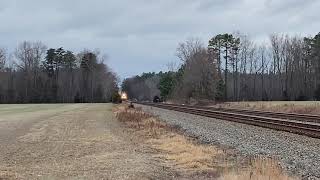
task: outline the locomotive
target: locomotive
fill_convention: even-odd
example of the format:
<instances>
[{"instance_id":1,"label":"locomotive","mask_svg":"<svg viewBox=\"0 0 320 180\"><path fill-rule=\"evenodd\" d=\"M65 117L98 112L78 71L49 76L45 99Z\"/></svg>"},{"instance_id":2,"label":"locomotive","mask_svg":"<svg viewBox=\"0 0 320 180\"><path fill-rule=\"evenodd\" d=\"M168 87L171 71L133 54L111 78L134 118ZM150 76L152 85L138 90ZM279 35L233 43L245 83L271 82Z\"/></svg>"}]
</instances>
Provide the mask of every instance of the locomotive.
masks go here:
<instances>
[{"instance_id":1,"label":"locomotive","mask_svg":"<svg viewBox=\"0 0 320 180\"><path fill-rule=\"evenodd\" d=\"M159 96L154 96L153 101L154 103L158 103L162 101L161 100Z\"/></svg>"}]
</instances>

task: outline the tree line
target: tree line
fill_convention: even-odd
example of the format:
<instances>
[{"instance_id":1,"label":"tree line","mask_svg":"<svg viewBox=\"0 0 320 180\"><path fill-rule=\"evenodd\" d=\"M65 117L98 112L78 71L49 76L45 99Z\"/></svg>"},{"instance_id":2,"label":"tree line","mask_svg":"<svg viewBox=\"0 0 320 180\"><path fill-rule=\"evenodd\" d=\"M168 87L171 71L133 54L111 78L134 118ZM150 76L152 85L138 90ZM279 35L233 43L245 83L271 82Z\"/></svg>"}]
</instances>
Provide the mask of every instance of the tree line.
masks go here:
<instances>
[{"instance_id":1,"label":"tree line","mask_svg":"<svg viewBox=\"0 0 320 180\"><path fill-rule=\"evenodd\" d=\"M80 53L76 54L71 51L61 48L47 48L42 42L33 42L25 41L18 45L14 52L9 55L4 48L0 48L0 103L62 103L85 102L91 103L94 102L109 102L113 94L118 92L117 81L116 75L104 62L104 58L98 51L84 50Z\"/></svg>"},{"instance_id":2,"label":"tree line","mask_svg":"<svg viewBox=\"0 0 320 180\"><path fill-rule=\"evenodd\" d=\"M125 79L122 85L122 89L128 92L129 97L141 100L152 100L152 96L160 96L164 99L184 101L197 100L234 101L302 100L320 100L320 33L312 37L291 36L284 34L274 34L270 35L269 40L262 43L255 42L245 35L239 34L219 34L213 37L205 44L196 39L190 39L185 42L179 44L177 50L177 56L181 61L181 65L178 70L156 73L145 73L141 76L137 76ZM141 95L148 91L148 96Z\"/></svg>"}]
</instances>

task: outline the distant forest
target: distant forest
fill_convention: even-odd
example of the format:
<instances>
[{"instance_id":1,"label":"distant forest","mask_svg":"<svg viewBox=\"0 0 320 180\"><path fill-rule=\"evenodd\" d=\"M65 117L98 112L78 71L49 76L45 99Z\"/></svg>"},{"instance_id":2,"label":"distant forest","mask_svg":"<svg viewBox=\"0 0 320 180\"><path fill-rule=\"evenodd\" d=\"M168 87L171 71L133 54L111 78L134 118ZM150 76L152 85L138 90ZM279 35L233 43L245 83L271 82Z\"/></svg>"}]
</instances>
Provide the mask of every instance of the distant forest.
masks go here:
<instances>
[{"instance_id":1,"label":"distant forest","mask_svg":"<svg viewBox=\"0 0 320 180\"><path fill-rule=\"evenodd\" d=\"M0 103L63 103L86 102L109 102L113 94L118 92L117 81L115 73L103 62L104 58L98 52L85 50L77 54L62 48L53 49L53 48L48 49L42 42L30 42L26 41L18 45L14 52L9 55L5 49L0 48Z\"/></svg>"},{"instance_id":2,"label":"distant forest","mask_svg":"<svg viewBox=\"0 0 320 180\"><path fill-rule=\"evenodd\" d=\"M230 101L256 101L287 100L320 100L320 33L312 37L305 37L275 34L271 35L268 41L263 43L258 43L251 40L246 35L236 34L219 34L213 37L205 45L196 39L190 39L185 42L179 44L177 48L177 56L181 61L181 66L176 69L172 68L169 72L151 73L144 73L140 76L136 76L123 80L122 89L127 92L130 98L140 100L152 100L154 96L158 96L165 100L189 102L193 100Z\"/></svg>"}]
</instances>

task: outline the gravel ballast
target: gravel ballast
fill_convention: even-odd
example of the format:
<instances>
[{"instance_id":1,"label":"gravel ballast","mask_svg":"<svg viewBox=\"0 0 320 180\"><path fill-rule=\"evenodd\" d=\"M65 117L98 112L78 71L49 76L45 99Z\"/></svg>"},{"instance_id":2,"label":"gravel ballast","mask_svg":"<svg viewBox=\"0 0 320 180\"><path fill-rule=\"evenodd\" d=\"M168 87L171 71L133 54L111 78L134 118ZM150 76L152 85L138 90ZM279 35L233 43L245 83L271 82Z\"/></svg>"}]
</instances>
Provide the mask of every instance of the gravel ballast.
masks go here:
<instances>
[{"instance_id":1,"label":"gravel ballast","mask_svg":"<svg viewBox=\"0 0 320 180\"><path fill-rule=\"evenodd\" d=\"M280 131L232 122L215 119L179 112L162 109L148 106L138 105L142 107L144 111L153 114L170 125L179 127L188 134L197 138L206 143L230 147L235 149L240 153L244 155L254 156L257 155L274 156L279 158L281 162L288 171L301 176L305 179L320 179L320 139L311 138L304 136L294 134Z\"/></svg>"}]
</instances>

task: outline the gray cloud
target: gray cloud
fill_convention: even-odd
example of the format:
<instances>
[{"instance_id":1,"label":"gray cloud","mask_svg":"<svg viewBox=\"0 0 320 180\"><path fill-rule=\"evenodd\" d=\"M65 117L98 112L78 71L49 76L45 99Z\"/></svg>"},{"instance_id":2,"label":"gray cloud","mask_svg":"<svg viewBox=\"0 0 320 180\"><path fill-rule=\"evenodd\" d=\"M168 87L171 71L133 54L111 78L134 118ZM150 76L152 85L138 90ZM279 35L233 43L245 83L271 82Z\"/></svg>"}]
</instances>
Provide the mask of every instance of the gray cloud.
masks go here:
<instances>
[{"instance_id":1,"label":"gray cloud","mask_svg":"<svg viewBox=\"0 0 320 180\"><path fill-rule=\"evenodd\" d=\"M320 24L318 20L320 5L320 1L314 0L207 0L134 0L82 0L72 1L58 0L54 1L38 0L23 1L19 0L0 0L0 46L5 46L9 49L13 49L18 43L24 40L41 40L50 47L57 47L61 46L76 51L86 48L98 48L109 55L108 63L123 77L147 71L165 70L167 62L177 60L174 56L176 45L187 38L193 36L201 38L205 42L212 36L218 33L239 31L245 33L258 40L268 37L271 32L287 32L293 34L312 35L320 31Z\"/></svg>"}]
</instances>

